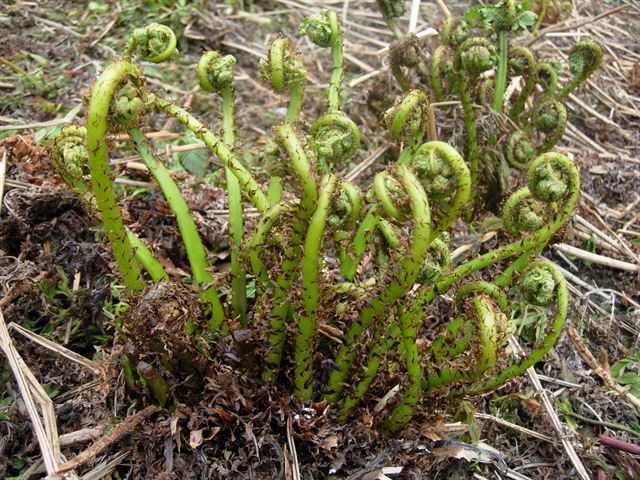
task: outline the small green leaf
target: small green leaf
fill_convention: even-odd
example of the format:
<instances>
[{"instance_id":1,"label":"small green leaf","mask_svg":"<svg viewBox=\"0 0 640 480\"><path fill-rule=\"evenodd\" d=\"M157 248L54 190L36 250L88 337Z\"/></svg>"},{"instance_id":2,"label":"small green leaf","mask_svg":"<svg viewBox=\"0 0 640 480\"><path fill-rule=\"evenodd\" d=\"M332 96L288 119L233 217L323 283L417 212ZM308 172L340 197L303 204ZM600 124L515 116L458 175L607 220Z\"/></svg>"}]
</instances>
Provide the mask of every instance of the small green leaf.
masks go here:
<instances>
[{"instance_id":1,"label":"small green leaf","mask_svg":"<svg viewBox=\"0 0 640 480\"><path fill-rule=\"evenodd\" d=\"M640 352L638 352L621 359L612 366L611 371L612 376L623 386L628 386L632 394L636 396L640 396Z\"/></svg>"},{"instance_id":2,"label":"small green leaf","mask_svg":"<svg viewBox=\"0 0 640 480\"><path fill-rule=\"evenodd\" d=\"M178 157L181 164L186 170L195 175L200 176L205 176L209 169L209 156L207 150L201 149L197 150L193 150L179 153Z\"/></svg>"},{"instance_id":3,"label":"small green leaf","mask_svg":"<svg viewBox=\"0 0 640 480\"><path fill-rule=\"evenodd\" d=\"M532 11L527 10L522 12L517 16L516 21L512 27L512 31L524 30L528 30L532 28L535 24L538 16Z\"/></svg>"},{"instance_id":4,"label":"small green leaf","mask_svg":"<svg viewBox=\"0 0 640 480\"><path fill-rule=\"evenodd\" d=\"M463 17L464 19L471 27L476 28L480 27L484 18L483 11L486 7L479 4L472 7L466 11Z\"/></svg>"}]
</instances>

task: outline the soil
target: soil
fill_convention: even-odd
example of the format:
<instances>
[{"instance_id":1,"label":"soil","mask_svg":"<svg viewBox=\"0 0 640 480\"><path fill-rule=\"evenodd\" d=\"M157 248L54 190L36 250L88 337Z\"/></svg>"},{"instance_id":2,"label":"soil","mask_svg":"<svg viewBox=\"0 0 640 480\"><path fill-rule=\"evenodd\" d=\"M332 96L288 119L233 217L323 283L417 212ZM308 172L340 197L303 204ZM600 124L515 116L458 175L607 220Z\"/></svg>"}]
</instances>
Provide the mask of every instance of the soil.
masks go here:
<instances>
[{"instance_id":1,"label":"soil","mask_svg":"<svg viewBox=\"0 0 640 480\"><path fill-rule=\"evenodd\" d=\"M49 154L50 138L61 125L39 124L64 117L77 105L76 122L85 118L87 97L98 71L117 56L132 29L153 20L168 24L178 31L180 56L165 66L144 65L152 89L162 89L218 130L220 101L198 90L193 70L203 50L214 49L238 56L236 92L238 138L248 152L260 151L271 126L283 114L282 99L256 80L257 60L280 30L293 36L303 16L327 2L258 1L252 14L218 2L118 2L9 2L0 13L0 54L32 74L32 81L0 65L0 154L6 154L7 168L0 218L0 305L4 318L102 365L102 377L11 330L11 337L23 359L52 400L59 435L90 429L97 433L88 440L63 445L62 453L70 460L103 433L158 401L147 389L129 388L119 360L130 349L146 353L135 361L152 363L159 354L181 364L184 375L172 378L170 407L152 413L126 435L109 443L74 472L94 478L204 479L211 478L283 479L488 478L570 479L578 478L536 390L524 375L491 394L474 398L456 410L440 402L426 401L408 427L396 436L388 437L375 428L382 413L372 407L401 378L399 374L382 376L374 384L369 404L349 423L340 423L324 402L302 406L283 389L266 388L256 380L255 369L262 362L260 340L241 330L216 345L190 344L179 331L157 330L163 316L173 316L163 324L180 325L202 316L190 290L175 283L149 287L140 298L129 298L118 286L116 267L98 223L53 171ZM585 22L619 5L588 0L566 18L545 26L553 30L532 45L542 57L567 53L577 31L607 45L605 65L568 105L571 126L558 149L580 165L583 195L576 213L595 229L577 219L554 240L636 265L639 261L640 117L638 94L640 7L633 2L619 2L628 7L594 22ZM637 446L640 438L638 411L608 388L564 333L551 355L535 366L580 458L593 478L640 479L639 455L605 447L597 438L601 433ZM579 260L550 247L543 254L571 273L572 302L570 321L606 370L620 360L640 352L640 275ZM344 26L348 53L346 82L353 82L379 68L381 72L351 88L345 110L360 127L363 139L360 154L338 173L350 172L385 143L380 115L399 91L387 69L387 57L376 52L392 40L372 1L330 2L339 13L345 7L352 21ZM112 141L120 175L135 183L123 188L120 205L128 225L151 243L171 277L188 277L189 264L168 205L147 174L122 166L132 152L126 142ZM43 456L8 361L0 364L0 478L45 478ZM210 179L181 169L175 174L220 277L227 277L230 267L225 191ZM320 90L328 80L329 54L304 41L299 42L311 74L302 119L308 125L325 107ZM483 244L477 234L461 226L454 229L453 246L472 245L468 255L493 247L494 237ZM435 4L424 2L418 29L441 28L445 17ZM432 308L433 326L423 333L422 343L432 340L442 320L451 314L449 301ZM398 153L391 147L357 178L364 185ZM171 122L152 117L148 130L177 133ZM157 148L195 142L190 136L159 138ZM449 142L459 143L462 134L442 120L441 130L450 132ZM256 153L242 159L254 170L265 172ZM537 437L494 421L496 417L538 433ZM456 14L468 7L470 2L450 1L446 5ZM121 340L125 335L139 340L135 346ZM246 222L251 229L257 216L250 213ZM169 156L175 166L187 157ZM473 420L473 412L492 416ZM407 15L399 22L406 31Z\"/></svg>"}]
</instances>

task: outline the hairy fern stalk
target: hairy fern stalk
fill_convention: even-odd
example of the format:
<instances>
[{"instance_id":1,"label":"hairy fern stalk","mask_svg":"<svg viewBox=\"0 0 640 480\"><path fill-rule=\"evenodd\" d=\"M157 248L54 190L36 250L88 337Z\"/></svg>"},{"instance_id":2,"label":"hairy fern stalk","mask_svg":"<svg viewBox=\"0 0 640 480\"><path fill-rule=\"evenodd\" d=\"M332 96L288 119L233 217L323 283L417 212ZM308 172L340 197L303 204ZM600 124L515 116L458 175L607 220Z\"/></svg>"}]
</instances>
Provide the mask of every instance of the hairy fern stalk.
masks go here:
<instances>
[{"instance_id":1,"label":"hairy fern stalk","mask_svg":"<svg viewBox=\"0 0 640 480\"><path fill-rule=\"evenodd\" d=\"M171 297L173 321L181 322L161 343L152 364L140 357L134 345L153 344L153 331L145 338L129 338L134 346L122 358L130 386L144 385L162 406L180 401L189 385L197 385L198 374L205 375L208 356L217 343L234 331L250 329L262 356L260 379L265 385L289 385L299 401L323 400L335 406L336 416L346 420L388 372L403 372L400 393L388 403L382 427L391 432L401 429L425 400L458 398L494 389L544 357L557 341L567 315L567 291L563 277L552 263L535 258L557 231L568 221L579 197L579 176L575 165L562 154L537 151L530 161L521 160L527 183L505 200L502 220L505 242L496 248L458 264L451 256L448 231L455 220L471 209L479 187L478 160L482 151L467 150L465 157L444 141L424 141L432 108L423 89L410 89L384 114L390 138L400 146L397 159L378 172L365 190L338 175L346 161L358 156L361 140L358 125L343 111L343 46L338 17L334 11L323 11L304 20L300 32L321 48L330 49L333 62L325 113L307 126L300 122L307 72L291 38L277 37L259 66L259 77L278 93L289 95L289 108L264 145L263 157L272 174L265 186L239 160L242 153L236 143L232 56L206 51L196 70L202 89L222 96L223 138L161 93L148 91L142 70L133 59L164 63L177 54L175 34L158 23L134 31L121 59L107 67L94 86L85 127L66 127L54 141L53 158L58 172L102 222L127 291L134 295L154 284L182 289L166 272L147 243L126 227L112 186L107 134L125 131L161 189L177 221L205 321L179 314L178 299ZM199 138L225 167L230 214L231 285L223 289L180 190L144 135L146 115L166 115ZM505 345L514 331L510 301L528 302L548 312L548 324L544 334L523 359L512 357ZM452 73L447 86L467 96L481 73L492 67L493 47L487 40L460 40L442 46L459 49L452 58L456 71L474 72L471 78ZM456 312L424 352L416 343L427 323L431 303L453 290ZM575 86L567 85L556 94L546 92L549 108L532 116L540 123L561 110L555 103ZM245 230L242 212L248 203L261 215L254 231ZM247 302L247 276L255 282L255 303ZM125 332L131 337L142 328L131 318ZM337 338L320 335L323 325L343 334ZM187 368L190 382L178 382L174 373ZM531 70L526 51L514 51Z\"/></svg>"}]
</instances>

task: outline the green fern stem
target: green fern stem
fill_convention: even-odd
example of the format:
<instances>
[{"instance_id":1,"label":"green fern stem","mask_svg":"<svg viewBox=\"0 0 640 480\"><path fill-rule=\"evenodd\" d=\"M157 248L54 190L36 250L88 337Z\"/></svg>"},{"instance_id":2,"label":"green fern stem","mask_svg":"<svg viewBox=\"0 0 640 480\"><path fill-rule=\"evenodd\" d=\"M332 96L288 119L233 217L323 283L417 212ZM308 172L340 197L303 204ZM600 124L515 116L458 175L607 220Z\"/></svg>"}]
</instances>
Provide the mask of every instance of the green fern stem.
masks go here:
<instances>
[{"instance_id":1,"label":"green fern stem","mask_svg":"<svg viewBox=\"0 0 640 480\"><path fill-rule=\"evenodd\" d=\"M431 59L430 73L431 87L435 98L437 102L443 102L445 99L444 89L442 81L442 77L446 78L446 73L442 71L442 62L446 61L445 57L448 51L447 47L441 44L434 52Z\"/></svg>"},{"instance_id":2,"label":"green fern stem","mask_svg":"<svg viewBox=\"0 0 640 480\"><path fill-rule=\"evenodd\" d=\"M142 240L126 226L126 231L128 239L132 246L136 258L147 272L154 282L169 281L169 277L162 265L155 256L150 248L146 246Z\"/></svg>"},{"instance_id":3,"label":"green fern stem","mask_svg":"<svg viewBox=\"0 0 640 480\"><path fill-rule=\"evenodd\" d=\"M276 128L279 139L286 152L289 159L291 168L297 177L300 185L301 195L300 203L304 211L304 216L308 219L314 211L317 199L317 183L312 169L312 165L305 150L303 141L292 125L288 123L284 123Z\"/></svg>"},{"instance_id":4,"label":"green fern stem","mask_svg":"<svg viewBox=\"0 0 640 480\"><path fill-rule=\"evenodd\" d=\"M141 158L159 185L171 210L176 215L176 220L191 267L194 281L200 286L205 287L200 292L200 298L209 316L209 330L214 331L220 331L224 321L224 311L215 286L213 282L213 275L207 270L206 253L191 213L170 173L166 168L155 156L143 133L138 129L131 129L130 135Z\"/></svg>"},{"instance_id":5,"label":"green fern stem","mask_svg":"<svg viewBox=\"0 0 640 480\"><path fill-rule=\"evenodd\" d=\"M114 188L112 184L106 135L108 128L111 101L115 94L121 82L131 75L140 76L136 66L126 61L118 61L108 66L94 84L87 114L87 139L88 165L91 175L92 188L95 194L96 205L100 213L105 230L109 239L116 262L122 275L125 286L133 292L141 291L144 287L139 266L134 259L132 247L125 230L122 215L117 205Z\"/></svg>"},{"instance_id":6,"label":"green fern stem","mask_svg":"<svg viewBox=\"0 0 640 480\"><path fill-rule=\"evenodd\" d=\"M261 218L255 231L247 241L244 248L247 255L254 275L259 281L257 286L262 286L266 284L268 279L268 269L263 258L266 254L264 246L269 243L268 236L275 224L285 212L291 210L293 206L284 202L278 202L271 207Z\"/></svg>"},{"instance_id":7,"label":"green fern stem","mask_svg":"<svg viewBox=\"0 0 640 480\"><path fill-rule=\"evenodd\" d=\"M229 212L229 222L231 253L231 289L232 293L231 304L233 315L244 329L247 325L246 275L240 261L240 250L243 239L243 219L242 196L239 181L229 168L225 167L225 171L227 183L227 196ZM236 136L234 123L235 113L233 83L233 67L237 60L231 55L223 56L215 51L209 51L202 56L197 68L197 72L201 88L206 91L219 93L222 99L223 141L232 151L236 140Z\"/></svg>"},{"instance_id":8,"label":"green fern stem","mask_svg":"<svg viewBox=\"0 0 640 480\"><path fill-rule=\"evenodd\" d=\"M225 167L229 212L229 223L231 246L231 272L232 278L231 282L232 296L231 304L234 315L239 319L241 327L246 328L247 324L247 309L246 274L240 262L240 249L242 245L244 228L242 200L242 195L239 181L230 169ZM228 86L222 90L223 112L223 135L224 141L231 149L235 141L234 116L234 108L233 89Z\"/></svg>"},{"instance_id":9,"label":"green fern stem","mask_svg":"<svg viewBox=\"0 0 640 480\"><path fill-rule=\"evenodd\" d=\"M352 394L346 396L337 414L338 420L344 421L348 419L350 413L358 404L369 388L375 378L386 353L391 351L393 347L398 341L400 337L395 319L391 318L386 329L383 322L376 323L373 335L373 344L369 350L362 377L356 386Z\"/></svg>"},{"instance_id":10,"label":"green fern stem","mask_svg":"<svg viewBox=\"0 0 640 480\"><path fill-rule=\"evenodd\" d=\"M275 278L271 279L273 287L269 297L263 300L272 306L268 313L270 330L268 335L269 349L265 355L266 365L263 374L263 380L268 383L275 379L282 360L286 337L286 327L294 314L290 293L297 278L297 271L300 265L300 260L303 255L303 243L309 220L308 212L299 204L294 213L291 227L287 231L287 244L280 260L280 270Z\"/></svg>"},{"instance_id":11,"label":"green fern stem","mask_svg":"<svg viewBox=\"0 0 640 480\"><path fill-rule=\"evenodd\" d=\"M343 75L343 48L342 37L336 13L335 11L330 11L329 13L331 20L331 28L332 32L338 32L332 35L336 38L331 43L331 51L333 63L333 67L328 94L329 112L335 112L339 110L341 105L340 92Z\"/></svg>"},{"instance_id":12,"label":"green fern stem","mask_svg":"<svg viewBox=\"0 0 640 480\"><path fill-rule=\"evenodd\" d=\"M401 38L403 34L393 18L403 16L406 10L405 3L403 0L377 0L377 4L385 21L396 37L397 38Z\"/></svg>"},{"instance_id":13,"label":"green fern stem","mask_svg":"<svg viewBox=\"0 0 640 480\"><path fill-rule=\"evenodd\" d=\"M300 187L300 204L296 210L288 236L287 244L281 262L281 270L276 279L272 298L268 299L272 306L269 316L270 322L270 328L269 339L270 347L267 353L267 366L262 377L267 381L273 380L281 363L286 334L286 324L291 318L293 311L290 296L290 291L294 284L302 255L304 238L307 231L310 219L316 208L318 196L318 187L309 157L304 147L304 141L292 125L288 123L284 123L276 128L278 139L287 155L290 168L298 180Z\"/></svg>"},{"instance_id":14,"label":"green fern stem","mask_svg":"<svg viewBox=\"0 0 640 480\"><path fill-rule=\"evenodd\" d=\"M353 281L367 245L375 231L379 218L377 206L374 205L369 208L362 221L360 222L351 242L349 242L347 247L340 250L339 261L340 259L340 274L349 282Z\"/></svg>"},{"instance_id":15,"label":"green fern stem","mask_svg":"<svg viewBox=\"0 0 640 480\"><path fill-rule=\"evenodd\" d=\"M473 201L477 193L479 169L478 160L477 130L476 127L472 101L467 88L463 88L459 91L464 112L465 130L466 134L465 138L466 152L470 175L471 195Z\"/></svg>"},{"instance_id":16,"label":"green fern stem","mask_svg":"<svg viewBox=\"0 0 640 480\"><path fill-rule=\"evenodd\" d=\"M330 207L330 202L336 183L336 176L328 173L322 180L316 209L310 220L304 244L304 255L302 263L302 278L304 309L304 313L300 315L298 333L295 344L295 369L294 373L296 395L303 400L310 400L313 392L312 386L313 374L313 358L316 332L317 314L320 298L319 272L322 264L321 248L327 219Z\"/></svg>"},{"instance_id":17,"label":"green fern stem","mask_svg":"<svg viewBox=\"0 0 640 480\"><path fill-rule=\"evenodd\" d=\"M503 111L504 95L506 87L508 60L508 39L506 31L501 31L498 33L499 45L499 55L494 92L493 109L497 112L502 113Z\"/></svg>"},{"instance_id":18,"label":"green fern stem","mask_svg":"<svg viewBox=\"0 0 640 480\"><path fill-rule=\"evenodd\" d=\"M241 188L244 193L254 205L262 216L270 205L265 194L253 176L241 163L225 143L189 113L180 107L168 101L154 96L153 103L157 109L174 118L182 124L204 143L238 179Z\"/></svg>"},{"instance_id":19,"label":"green fern stem","mask_svg":"<svg viewBox=\"0 0 640 480\"><path fill-rule=\"evenodd\" d=\"M537 20L531 33L534 36L536 36L546 16L551 0L542 0L540 9Z\"/></svg>"},{"instance_id":20,"label":"green fern stem","mask_svg":"<svg viewBox=\"0 0 640 480\"><path fill-rule=\"evenodd\" d=\"M337 402L344 388L344 383L358 352L354 347L355 343L369 326L381 317L394 302L405 296L414 284L428 251L428 247L431 228L431 218L427 196L419 180L406 165L396 165L396 170L403 190L407 196L410 207L412 223L412 231L408 249L399 262L396 272L388 286L381 292L379 296L371 300L371 305L363 308L358 318L348 330L345 341L339 350L336 360L334 369L330 375L325 390L324 398L330 403ZM391 217L397 220L406 218L403 212L399 211L394 204L391 209L386 203L388 195L380 195L380 189L376 189L376 194L385 212ZM355 404L365 392L360 389L354 393ZM375 177L388 176L385 172L381 172ZM407 207L401 206L401 210ZM376 372L372 370L374 377Z\"/></svg>"},{"instance_id":21,"label":"green fern stem","mask_svg":"<svg viewBox=\"0 0 640 480\"><path fill-rule=\"evenodd\" d=\"M534 90L538 80L537 76L538 66L532 53L529 49L521 46L514 46L509 49L510 63L516 74L524 76L524 85L519 96L512 106L509 112L509 118L515 122L524 108L527 100Z\"/></svg>"},{"instance_id":22,"label":"green fern stem","mask_svg":"<svg viewBox=\"0 0 640 480\"><path fill-rule=\"evenodd\" d=\"M325 48L331 48L333 67L328 93L328 113L336 113L340 108L340 91L343 74L343 47L339 21L336 12L332 10L323 10L313 15L305 18L302 23L299 30L300 34L307 35L315 45Z\"/></svg>"}]
</instances>

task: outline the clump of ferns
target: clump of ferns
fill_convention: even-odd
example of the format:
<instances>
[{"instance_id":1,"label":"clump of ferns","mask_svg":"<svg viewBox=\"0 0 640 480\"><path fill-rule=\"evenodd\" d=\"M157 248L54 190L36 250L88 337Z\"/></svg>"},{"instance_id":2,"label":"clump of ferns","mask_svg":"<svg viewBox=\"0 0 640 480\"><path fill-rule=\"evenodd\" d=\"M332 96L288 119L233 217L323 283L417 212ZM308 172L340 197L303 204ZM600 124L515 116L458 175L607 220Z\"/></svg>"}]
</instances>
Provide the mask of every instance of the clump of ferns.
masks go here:
<instances>
[{"instance_id":1,"label":"clump of ferns","mask_svg":"<svg viewBox=\"0 0 640 480\"><path fill-rule=\"evenodd\" d=\"M290 387L299 401L322 400L334 405L338 418L348 419L381 375L391 372L402 381L399 393L388 402L384 428L393 433L409 422L417 406L432 398L456 399L494 389L542 358L554 346L567 315L566 284L555 266L536 257L569 218L579 197L579 177L574 163L558 153L539 154L527 167L527 183L504 202L503 223L508 242L463 263L452 259L447 232L454 221L469 209L474 191L473 177L463 157L449 144L424 138L430 127L430 106L422 90L409 90L385 115L390 138L402 146L397 160L376 174L367 192L335 174L333 168L358 154L359 128L341 109L342 43L336 12L324 11L305 20L301 31L320 47L331 49L333 62L327 111L307 127L300 122L306 72L292 40L277 37L259 68L261 78L278 92L290 95L287 112L266 143L264 155L276 168L265 186L241 163L234 130L233 57L206 51L196 70L202 88L222 95L222 137L158 92L149 92L134 56L153 62L169 60L176 51L173 31L156 23L134 32L122 58L107 67L93 86L85 127L67 126L55 140L52 152L55 166L70 187L100 219L128 294L140 300L122 320L124 335L130 339L122 362L130 385L144 384L160 404L171 406L201 386L214 362L209 358L228 336L252 334L249 343L260 360L251 368L260 370L257 380L273 387ZM223 295L187 206L178 187L145 136L142 120L151 113L168 115L200 139L226 167L232 252L232 285ZM171 280L149 245L125 226L113 188L108 135L125 131L159 186L176 218L191 267L191 291ZM508 303L516 280L527 302L546 306L549 318L544 336L522 357L513 356L507 346L512 330ZM424 352L417 347L434 301L455 292L455 314ZM256 228L249 232L243 226L243 201L249 202L260 214ZM255 282L255 302L248 306L246 276ZM198 293L200 307L193 307L192 290Z\"/></svg>"},{"instance_id":2,"label":"clump of ferns","mask_svg":"<svg viewBox=\"0 0 640 480\"><path fill-rule=\"evenodd\" d=\"M464 154L472 176L473 192L488 197L487 202L495 206L499 203L490 195L496 192L502 194L509 189L508 173L510 169L523 170L540 154L551 151L563 136L567 122L567 113L563 103L568 96L591 76L601 63L603 50L596 42L584 41L575 44L569 53L567 61L569 77L560 87L563 63L552 59L538 60L530 49L517 43L518 33L536 26L536 14L529 10L530 2L502 0L491 6L478 5L468 10L462 18L450 16L444 25L438 42L433 42L433 51L427 54L424 45L413 35L402 36L393 18L405 13L394 0L378 0L380 10L398 39L390 48L391 71L404 91L423 87L435 102L443 105L438 109L457 115L447 102L460 101L464 120ZM517 88L505 102L506 87L513 83Z\"/></svg>"}]
</instances>

